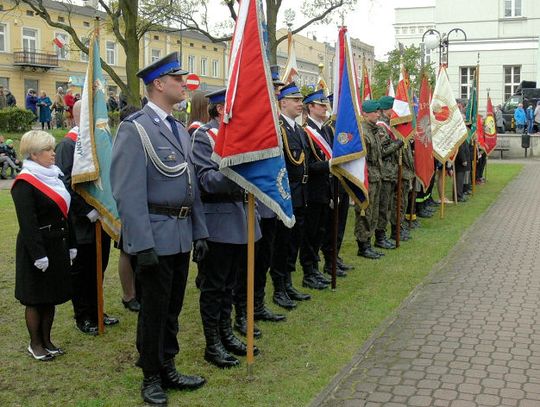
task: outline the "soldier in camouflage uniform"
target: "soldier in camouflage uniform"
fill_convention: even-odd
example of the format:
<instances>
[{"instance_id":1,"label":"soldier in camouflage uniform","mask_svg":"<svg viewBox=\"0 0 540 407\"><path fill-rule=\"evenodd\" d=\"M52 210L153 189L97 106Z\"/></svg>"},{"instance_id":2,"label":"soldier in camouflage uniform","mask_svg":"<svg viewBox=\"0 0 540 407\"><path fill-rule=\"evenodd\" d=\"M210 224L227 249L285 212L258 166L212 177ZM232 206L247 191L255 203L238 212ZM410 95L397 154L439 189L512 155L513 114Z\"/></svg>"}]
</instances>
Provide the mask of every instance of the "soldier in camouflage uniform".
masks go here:
<instances>
[{"instance_id":1,"label":"soldier in camouflage uniform","mask_svg":"<svg viewBox=\"0 0 540 407\"><path fill-rule=\"evenodd\" d=\"M379 212L377 226L375 233L375 246L385 249L393 249L397 246L386 237L386 229L391 217L396 215L390 211L393 205L392 202L396 200L396 186L398 174L398 168L399 150L404 144L400 138L396 140L392 133L389 123L389 116L388 112L392 109L394 98L390 96L384 96L379 99L380 108L383 113L380 119L377 123L384 131L379 133L381 143L383 163L381 170L381 175L382 179L379 203ZM387 114L384 114L385 110Z\"/></svg>"},{"instance_id":2,"label":"soldier in camouflage uniform","mask_svg":"<svg viewBox=\"0 0 540 407\"><path fill-rule=\"evenodd\" d=\"M372 249L371 240L377 224L379 209L379 200L381 185L381 169L383 165L381 151L380 134L385 131L376 124L379 118L379 104L377 101L367 100L362 103L362 114L364 118L362 125L366 151L366 158L368 170L369 196L369 205L364 211L355 205L355 226L354 231L358 246L358 255L370 259L377 259L385 255Z\"/></svg>"}]
</instances>

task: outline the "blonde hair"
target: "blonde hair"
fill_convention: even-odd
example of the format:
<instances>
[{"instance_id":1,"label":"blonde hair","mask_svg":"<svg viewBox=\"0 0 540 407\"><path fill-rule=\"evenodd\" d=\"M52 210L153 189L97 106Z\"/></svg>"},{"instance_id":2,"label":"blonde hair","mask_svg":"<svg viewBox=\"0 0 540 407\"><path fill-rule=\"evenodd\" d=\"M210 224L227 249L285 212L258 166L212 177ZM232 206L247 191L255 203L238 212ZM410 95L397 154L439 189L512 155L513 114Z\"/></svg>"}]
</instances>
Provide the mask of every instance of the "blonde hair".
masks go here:
<instances>
[{"instance_id":1,"label":"blonde hair","mask_svg":"<svg viewBox=\"0 0 540 407\"><path fill-rule=\"evenodd\" d=\"M30 158L31 154L39 153L39 152L54 148L55 146L55 138L50 134L44 131L40 130L33 130L24 134L21 139L19 148L20 152L24 159Z\"/></svg>"}]
</instances>

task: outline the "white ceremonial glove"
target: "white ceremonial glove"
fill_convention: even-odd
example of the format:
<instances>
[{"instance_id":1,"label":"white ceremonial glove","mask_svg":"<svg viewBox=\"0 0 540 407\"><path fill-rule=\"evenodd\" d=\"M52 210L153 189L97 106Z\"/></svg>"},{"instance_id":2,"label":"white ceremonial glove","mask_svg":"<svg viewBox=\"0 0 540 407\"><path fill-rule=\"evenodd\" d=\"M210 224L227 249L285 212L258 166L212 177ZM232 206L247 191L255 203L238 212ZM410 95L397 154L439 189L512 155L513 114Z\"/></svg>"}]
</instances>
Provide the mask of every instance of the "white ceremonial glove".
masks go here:
<instances>
[{"instance_id":1,"label":"white ceremonial glove","mask_svg":"<svg viewBox=\"0 0 540 407\"><path fill-rule=\"evenodd\" d=\"M75 248L70 248L69 251L70 261L72 261L76 258L77 254L77 249Z\"/></svg>"},{"instance_id":2,"label":"white ceremonial glove","mask_svg":"<svg viewBox=\"0 0 540 407\"><path fill-rule=\"evenodd\" d=\"M97 210L95 209L94 209L91 211L86 215L88 219L89 219L91 223L95 223L99 218L99 214Z\"/></svg>"},{"instance_id":3,"label":"white ceremonial glove","mask_svg":"<svg viewBox=\"0 0 540 407\"><path fill-rule=\"evenodd\" d=\"M45 272L49 265L49 262L48 257L44 257L39 259L38 259L34 262L34 266L43 272Z\"/></svg>"}]
</instances>

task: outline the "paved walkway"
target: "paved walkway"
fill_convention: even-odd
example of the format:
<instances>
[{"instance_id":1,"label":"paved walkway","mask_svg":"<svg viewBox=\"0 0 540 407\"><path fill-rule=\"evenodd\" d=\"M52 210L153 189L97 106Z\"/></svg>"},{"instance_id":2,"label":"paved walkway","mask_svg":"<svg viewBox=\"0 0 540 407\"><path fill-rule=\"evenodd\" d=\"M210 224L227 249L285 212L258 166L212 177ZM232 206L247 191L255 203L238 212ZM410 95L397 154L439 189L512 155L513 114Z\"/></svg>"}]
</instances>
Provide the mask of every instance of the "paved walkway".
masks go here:
<instances>
[{"instance_id":1,"label":"paved walkway","mask_svg":"<svg viewBox=\"0 0 540 407\"><path fill-rule=\"evenodd\" d=\"M540 407L540 162L530 161L521 174L502 193L498 200L463 237L444 264L430 275L428 282L416 290L392 321L369 341L355 358L313 402L311 407L412 406L460 407L499 406Z\"/></svg>"}]
</instances>

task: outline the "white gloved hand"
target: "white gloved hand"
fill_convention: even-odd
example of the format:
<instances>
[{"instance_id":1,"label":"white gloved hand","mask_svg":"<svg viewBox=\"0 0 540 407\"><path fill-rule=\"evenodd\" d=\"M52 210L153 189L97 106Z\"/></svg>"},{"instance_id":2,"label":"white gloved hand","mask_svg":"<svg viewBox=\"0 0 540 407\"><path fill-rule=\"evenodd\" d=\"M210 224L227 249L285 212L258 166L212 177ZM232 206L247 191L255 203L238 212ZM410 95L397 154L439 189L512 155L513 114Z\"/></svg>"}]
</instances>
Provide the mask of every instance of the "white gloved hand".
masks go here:
<instances>
[{"instance_id":1,"label":"white gloved hand","mask_svg":"<svg viewBox=\"0 0 540 407\"><path fill-rule=\"evenodd\" d=\"M34 262L34 266L43 272L45 272L49 265L49 262L48 257L44 257L39 259L38 259Z\"/></svg>"},{"instance_id":2,"label":"white gloved hand","mask_svg":"<svg viewBox=\"0 0 540 407\"><path fill-rule=\"evenodd\" d=\"M72 261L76 258L77 254L77 249L75 248L70 248L69 251L70 261Z\"/></svg>"},{"instance_id":3,"label":"white gloved hand","mask_svg":"<svg viewBox=\"0 0 540 407\"><path fill-rule=\"evenodd\" d=\"M91 211L86 215L88 219L89 219L91 223L95 223L99 218L99 214L97 210L95 209L94 209Z\"/></svg>"}]
</instances>

